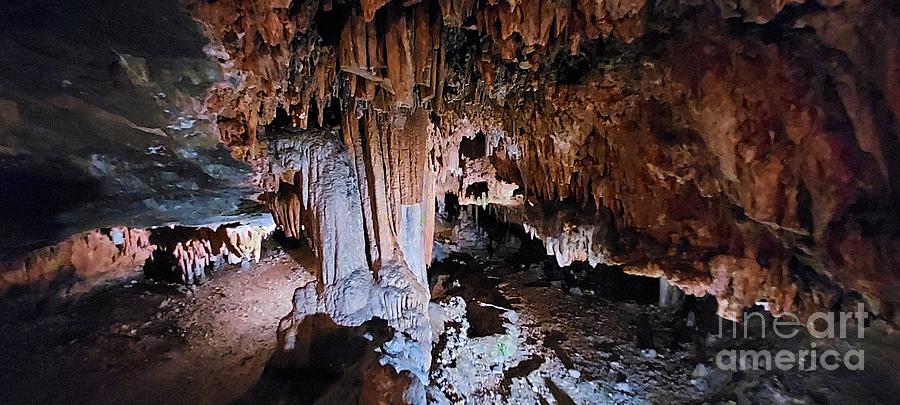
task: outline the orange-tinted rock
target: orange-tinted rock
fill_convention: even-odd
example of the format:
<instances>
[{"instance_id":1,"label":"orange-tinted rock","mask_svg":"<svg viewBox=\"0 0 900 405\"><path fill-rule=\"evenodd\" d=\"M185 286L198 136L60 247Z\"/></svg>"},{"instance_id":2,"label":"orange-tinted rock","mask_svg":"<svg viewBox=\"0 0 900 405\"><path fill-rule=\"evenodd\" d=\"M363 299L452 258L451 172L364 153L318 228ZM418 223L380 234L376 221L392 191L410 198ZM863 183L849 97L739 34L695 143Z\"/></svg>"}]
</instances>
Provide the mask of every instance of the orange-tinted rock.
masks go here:
<instances>
[{"instance_id":1,"label":"orange-tinted rock","mask_svg":"<svg viewBox=\"0 0 900 405\"><path fill-rule=\"evenodd\" d=\"M561 201L595 211L595 216L559 228L530 226L565 262L592 257L587 226L612 227L619 238L607 260L628 265L636 273L661 276L692 293L717 295L721 314L735 318L745 306L764 299L773 310L806 312L835 303L835 286L857 291L882 312L900 304L895 271L875 272L864 268L893 268L897 232L891 224L881 231L878 224L896 222L899 141L896 135L898 65L897 20L882 1L820 2L825 8L785 8L803 1L747 2L675 7L642 1L590 2L572 0L372 2L332 7L348 7L337 50L318 42L315 4L290 16L277 12L239 19L254 10L277 7L262 0L249 3L199 6L195 12L215 38L224 42L234 70L250 85L227 87L210 99L219 109L223 138L238 155L254 156L257 126L271 122L276 106L283 105L301 126L311 94L321 103L333 88L349 97L341 118L343 140L355 165L370 261L395 255L404 210L446 192L457 194L463 203L517 206ZM290 233L297 233L292 201L268 183L276 218ZM282 91L287 72L286 50L291 48L301 83L316 82L315 91ZM484 156L463 156L463 144L484 138ZM257 31L262 41L250 45L240 33ZM781 14L811 28L803 30L782 23ZM306 47L283 45L292 34ZM738 27L738 21L722 22L732 16L750 22ZM424 217L425 230L434 221Z\"/></svg>"},{"instance_id":2,"label":"orange-tinted rock","mask_svg":"<svg viewBox=\"0 0 900 405\"><path fill-rule=\"evenodd\" d=\"M65 294L74 294L86 292L105 282L120 278L137 276L145 264L160 253L169 253L175 258L171 268L160 270L173 272L188 284L203 276L206 268L214 261L240 263L242 259L258 261L261 255L261 242L274 229L267 225L221 225L214 230L207 227L188 228L184 227L141 229L118 227L106 229L96 229L77 234L55 245L33 251L15 259L0 262L0 296L15 288L24 288L39 294L60 292L47 289L57 282L65 289Z\"/></svg>"},{"instance_id":3,"label":"orange-tinted rock","mask_svg":"<svg viewBox=\"0 0 900 405\"><path fill-rule=\"evenodd\" d=\"M31 252L19 258L0 263L0 295L16 287L23 287L42 292L60 277L67 277L69 271L77 279L75 286L68 289L70 293L83 292L106 280L127 276L138 270L157 247L149 242L150 233L148 230L124 228L112 228L108 230L92 230L77 234L55 245Z\"/></svg>"},{"instance_id":4,"label":"orange-tinted rock","mask_svg":"<svg viewBox=\"0 0 900 405\"><path fill-rule=\"evenodd\" d=\"M305 128L309 118L311 102L315 102L320 112L331 98L331 85L336 78L335 51L329 46L322 46L320 37L308 30L319 7L319 2L303 2L295 9L289 9L290 3L282 0L264 0L251 2L235 1L190 3L188 7L202 24L207 35L213 41L207 47L207 53L221 61L225 69L226 80L211 91L207 100L207 108L218 117L220 137L237 158L251 160L264 153L264 148L258 144L257 127L273 121L279 107L287 111L295 124ZM291 72L291 68L303 70L304 74L297 77Z\"/></svg>"}]
</instances>

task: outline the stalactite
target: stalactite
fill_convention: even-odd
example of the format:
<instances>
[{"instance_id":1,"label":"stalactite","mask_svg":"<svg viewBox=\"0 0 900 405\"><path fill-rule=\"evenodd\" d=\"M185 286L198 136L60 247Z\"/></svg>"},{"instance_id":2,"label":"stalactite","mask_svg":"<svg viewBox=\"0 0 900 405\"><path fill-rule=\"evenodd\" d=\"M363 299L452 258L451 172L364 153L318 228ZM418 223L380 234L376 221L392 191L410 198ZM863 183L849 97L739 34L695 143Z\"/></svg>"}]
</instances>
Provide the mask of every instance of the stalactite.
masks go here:
<instances>
[{"instance_id":1,"label":"stalactite","mask_svg":"<svg viewBox=\"0 0 900 405\"><path fill-rule=\"evenodd\" d=\"M756 23L770 22L790 1L773 0L739 8L727 2L701 5L601 1L531 0L515 3L455 0L308 5L287 16L236 20L228 16L248 15L261 0L247 4L200 5L195 13L234 61L230 71L250 75L247 86L224 89L211 103L222 110L220 126L236 133L225 137L235 153L245 153L258 125L269 123L279 102L302 125L301 110L310 97L281 97L286 50L291 49L300 81L343 97L342 134L359 187L366 258L376 273L382 263L400 258L415 267L428 256L427 238L406 237L431 226L430 216L417 214L436 194L455 193L463 204L526 207L533 202L592 208L599 217L562 230L528 223L563 264L576 260L624 263L635 266L708 252L764 262L799 260L833 283L859 292L874 307L895 307L900 278L870 269L893 268L898 244L890 231L871 239L872 214L880 215L896 200L893 123L897 104L892 84L897 44L871 39L892 36L897 18L884 12L885 2L849 2L796 11L798 31L774 20L770 28L793 33L772 41L754 29L735 32L721 18L738 17ZM310 24L319 7L343 7L347 17L337 45L324 45ZM272 189L275 215L294 234L300 221L290 203ZM594 234L610 227L617 231L621 251L605 252ZM486 156L460 156L460 143L483 135ZM669 280L689 279L697 271L675 266L664 270ZM855 20L871 22L869 30L842 30ZM659 41L633 41L647 32L666 33ZM301 44L275 48L290 33ZM316 180L300 178L279 180L293 185ZM603 51L596 55L589 51L603 39ZM756 288L744 295L773 296ZM425 137L408 129L428 127ZM251 32L262 38L249 47Z\"/></svg>"},{"instance_id":2,"label":"stalactite","mask_svg":"<svg viewBox=\"0 0 900 405\"><path fill-rule=\"evenodd\" d=\"M361 199L360 186L370 184L357 179L358 168L349 154L337 133L321 130L283 132L281 138L270 144L271 174L279 176L288 171L294 173L293 193L299 197L299 215L319 259L320 267L318 280L299 289L294 295L294 309L279 325L279 343L286 354L292 352L300 326L306 317L320 313L327 314L337 325L356 326L375 317L384 319L399 332L405 333L421 353L427 353L415 367L417 375L424 375L430 362L427 349L431 335L427 309L429 294L424 269L424 235L422 205L400 205L400 193L389 201L398 203L400 228L393 231L397 238L377 241L390 244L400 252L380 257L380 267L371 267L366 256L366 232L363 219L363 203L374 203ZM383 160L363 161L369 164L390 164ZM376 206L367 212L377 212L380 206ZM278 213L286 209L276 204ZM373 155L385 160L389 156ZM418 380L419 387L426 381ZM277 215L283 219L291 216ZM358 141L349 144L359 146ZM414 266L423 268L417 272Z\"/></svg>"},{"instance_id":3,"label":"stalactite","mask_svg":"<svg viewBox=\"0 0 900 405\"><path fill-rule=\"evenodd\" d=\"M281 221L288 219L293 222L278 222L284 229L297 228L297 221L293 218L300 218L310 240L321 263L321 281L326 285L332 285L338 280L358 269L366 267L364 235L359 200L359 191L352 165L336 134L325 131L297 131L292 137L279 139L270 146L271 172L278 177L287 170L294 174L293 196L275 200ZM293 211L295 199L299 210ZM280 206L285 200L289 203Z\"/></svg>"},{"instance_id":4,"label":"stalactite","mask_svg":"<svg viewBox=\"0 0 900 405\"><path fill-rule=\"evenodd\" d=\"M261 198L265 202L275 221L279 226L287 237L298 238L303 238L303 232L302 213L300 196L295 191L295 187L293 183L294 171L288 171L284 174L290 179L288 183L278 180L278 191L264 194Z\"/></svg>"},{"instance_id":5,"label":"stalactite","mask_svg":"<svg viewBox=\"0 0 900 405\"><path fill-rule=\"evenodd\" d=\"M414 105L413 94L415 79L415 75L412 57L412 44L410 40L410 31L407 26L404 7L398 2L387 8L386 19L387 31L385 35L385 40L387 76L389 90L393 95L393 101L397 107L408 107Z\"/></svg>"},{"instance_id":6,"label":"stalactite","mask_svg":"<svg viewBox=\"0 0 900 405\"><path fill-rule=\"evenodd\" d=\"M158 245L158 250L170 253L175 259L173 271L180 276L182 283L193 284L206 277L206 269L215 263L239 264L244 260L258 262L261 257L262 242L274 229L274 225L267 223L257 224L222 225L215 227L200 227L196 228L178 227L166 227L153 229L151 240Z\"/></svg>"},{"instance_id":7,"label":"stalactite","mask_svg":"<svg viewBox=\"0 0 900 405\"><path fill-rule=\"evenodd\" d=\"M202 24L207 35L212 41L205 49L210 56L223 62L226 79L210 91L206 103L209 112L217 116L219 136L235 157L252 161L265 155L265 149L258 138L258 127L272 121L279 107L287 111L294 125L305 128L308 122L311 102L316 102L319 124L322 124L324 108L331 99L337 75L336 56L333 47L325 46L315 30L310 30L314 17L320 6L319 2L297 2L293 8L292 3L279 0L258 0L249 2L239 1L225 1L212 3L200 1L188 1L188 7Z\"/></svg>"},{"instance_id":8,"label":"stalactite","mask_svg":"<svg viewBox=\"0 0 900 405\"><path fill-rule=\"evenodd\" d=\"M120 227L93 230L77 234L58 244L31 252L21 257L0 262L0 296L15 287L27 287L43 293L55 279L69 277L68 272L74 271L76 287L68 287L69 293L84 292L108 280L135 275L157 252L168 252L175 258L174 267L168 270L179 276L184 283L191 284L205 276L206 268L214 262L240 263L243 259L258 261L261 256L262 242L275 227L260 220L260 223L218 226L214 229L207 227L170 227L143 229Z\"/></svg>"},{"instance_id":9,"label":"stalactite","mask_svg":"<svg viewBox=\"0 0 900 405\"><path fill-rule=\"evenodd\" d=\"M533 238L539 239L544 243L548 255L554 256L560 266L568 266L577 261L586 262L595 267L599 264L615 264L605 246L594 241L595 225L565 226L560 234L543 234L537 229L525 223L523 225L527 233Z\"/></svg>"},{"instance_id":10,"label":"stalactite","mask_svg":"<svg viewBox=\"0 0 900 405\"><path fill-rule=\"evenodd\" d=\"M360 183L363 210L366 214L367 245L370 249L370 264L378 271L378 261L405 260L420 280L425 280L425 267L431 262L427 259L431 254L431 237L424 234L425 230L433 228L433 213L423 211L432 207L435 190L431 183L432 175L426 159L431 128L424 110L419 109L399 117L386 114L371 113L371 108L367 108L368 113L359 118L345 118L343 137L349 151Z\"/></svg>"}]
</instances>

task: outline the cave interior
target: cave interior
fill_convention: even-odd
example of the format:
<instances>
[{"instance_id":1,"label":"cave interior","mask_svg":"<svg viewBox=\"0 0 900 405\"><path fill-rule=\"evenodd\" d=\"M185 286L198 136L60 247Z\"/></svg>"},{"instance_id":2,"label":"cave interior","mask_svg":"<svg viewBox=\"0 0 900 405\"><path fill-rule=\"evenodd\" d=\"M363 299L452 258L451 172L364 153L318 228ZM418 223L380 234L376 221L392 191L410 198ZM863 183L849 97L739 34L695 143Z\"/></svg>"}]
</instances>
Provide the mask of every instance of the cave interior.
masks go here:
<instances>
[{"instance_id":1,"label":"cave interior","mask_svg":"<svg viewBox=\"0 0 900 405\"><path fill-rule=\"evenodd\" d=\"M843 404L900 403L900 3L893 0L156 0L26 0L0 4L0 402L7 404L87 403L94 404L585 404L614 403Z\"/></svg>"}]
</instances>

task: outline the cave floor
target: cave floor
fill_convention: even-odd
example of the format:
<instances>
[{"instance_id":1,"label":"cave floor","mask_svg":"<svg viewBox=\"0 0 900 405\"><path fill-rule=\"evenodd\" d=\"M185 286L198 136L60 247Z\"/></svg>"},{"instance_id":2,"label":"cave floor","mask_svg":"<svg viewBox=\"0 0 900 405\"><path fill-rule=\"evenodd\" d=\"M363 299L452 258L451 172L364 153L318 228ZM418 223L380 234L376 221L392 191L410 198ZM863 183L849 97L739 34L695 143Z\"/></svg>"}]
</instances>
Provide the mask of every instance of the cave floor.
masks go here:
<instances>
[{"instance_id":1,"label":"cave floor","mask_svg":"<svg viewBox=\"0 0 900 405\"><path fill-rule=\"evenodd\" d=\"M293 292L297 286L310 280L314 261L310 251L273 254L250 267L230 266L215 272L201 285L191 289L137 278L102 290L68 303L31 307L31 314L7 310L0 317L0 403L9 404L87 403L94 404L118 403L217 404L229 403L244 394L259 378L276 344L276 330L279 319L290 312Z\"/></svg>"},{"instance_id":2,"label":"cave floor","mask_svg":"<svg viewBox=\"0 0 900 405\"><path fill-rule=\"evenodd\" d=\"M434 301L446 303L453 295L465 299L468 332L448 327L453 347L437 357L431 380L452 403L534 403L566 404L621 403L641 404L650 403L804 403L808 404L895 403L900 395L894 388L900 381L895 365L900 364L900 336L879 320L866 328L865 339L816 339L803 332L792 339L775 338L770 331L764 339L753 324L748 338L727 336L732 323L723 321L724 335L720 337L714 299L687 297L683 305L671 308L658 306L658 280L625 275L612 269L590 269L585 266L562 269L547 261L537 264L519 259L489 261L460 255L433 266L432 282L437 286ZM834 349L842 353L855 348L865 352L865 370L855 371L842 368L835 370L725 370L718 368L714 357L720 350L743 349L796 352L810 348L813 342L821 350ZM506 343L514 349L499 355L486 348Z\"/></svg>"},{"instance_id":3,"label":"cave floor","mask_svg":"<svg viewBox=\"0 0 900 405\"><path fill-rule=\"evenodd\" d=\"M458 255L436 266L433 272L439 281L435 301L442 302L453 296L465 298L469 330L455 334L457 347L438 357L453 358L438 366L446 369L442 372L433 372L433 379L452 403L465 398L471 403L675 403L698 402L705 398L704 383L691 376L701 360L696 351L700 333L696 329L681 327L686 320L687 312L656 306L658 281L646 278L627 279L622 273L595 271L571 272L546 264L483 261ZM479 348L492 345L510 341L511 351L498 355ZM501 389L481 390L478 386L497 386ZM465 393L459 393L461 385L472 385Z\"/></svg>"},{"instance_id":4,"label":"cave floor","mask_svg":"<svg viewBox=\"0 0 900 405\"><path fill-rule=\"evenodd\" d=\"M450 308L454 299L465 321L447 320L435 350L429 389L446 397L435 403L546 403L551 404L642 403L896 403L900 339L880 326L867 329L867 339L848 342L816 340L820 347L865 348L866 371L808 372L804 371L734 372L716 369L712 358L721 348L792 349L809 347L808 335L792 340L709 338L718 328L713 301L689 298L678 308L659 307L657 279L633 278L616 271L575 266L563 270L546 259L522 258L484 261L460 254L435 265L430 269L435 305ZM310 250L277 251L257 264L232 266L213 272L202 285L190 288L138 278L127 280L72 301L0 310L0 401L5 404L84 403L98 404L143 403L188 404L261 403L288 392L297 404L297 376L260 379L276 346L276 330L279 320L290 312L294 289L313 279L314 258Z\"/></svg>"}]
</instances>

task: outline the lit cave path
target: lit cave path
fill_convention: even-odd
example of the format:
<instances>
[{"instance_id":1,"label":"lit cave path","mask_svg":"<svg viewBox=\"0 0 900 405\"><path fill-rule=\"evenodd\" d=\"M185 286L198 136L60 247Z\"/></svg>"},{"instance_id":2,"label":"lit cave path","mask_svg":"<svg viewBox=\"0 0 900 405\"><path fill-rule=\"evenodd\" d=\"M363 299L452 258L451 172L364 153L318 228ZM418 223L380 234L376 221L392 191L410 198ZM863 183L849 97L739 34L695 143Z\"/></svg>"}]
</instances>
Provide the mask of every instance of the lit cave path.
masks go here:
<instances>
[{"instance_id":1,"label":"lit cave path","mask_svg":"<svg viewBox=\"0 0 900 405\"><path fill-rule=\"evenodd\" d=\"M293 291L304 280L308 280L315 265L310 250L292 250L293 257L282 251L272 252L258 263L244 266L228 266L212 273L202 285L191 287L134 276L70 301L58 302L51 298L35 303L7 302L4 307L0 339L2 358L0 365L0 402L8 404L42 404L59 403L110 404L133 403L215 404L229 403L240 397L257 382L276 345L275 331L280 319L290 311Z\"/></svg>"}]
</instances>

